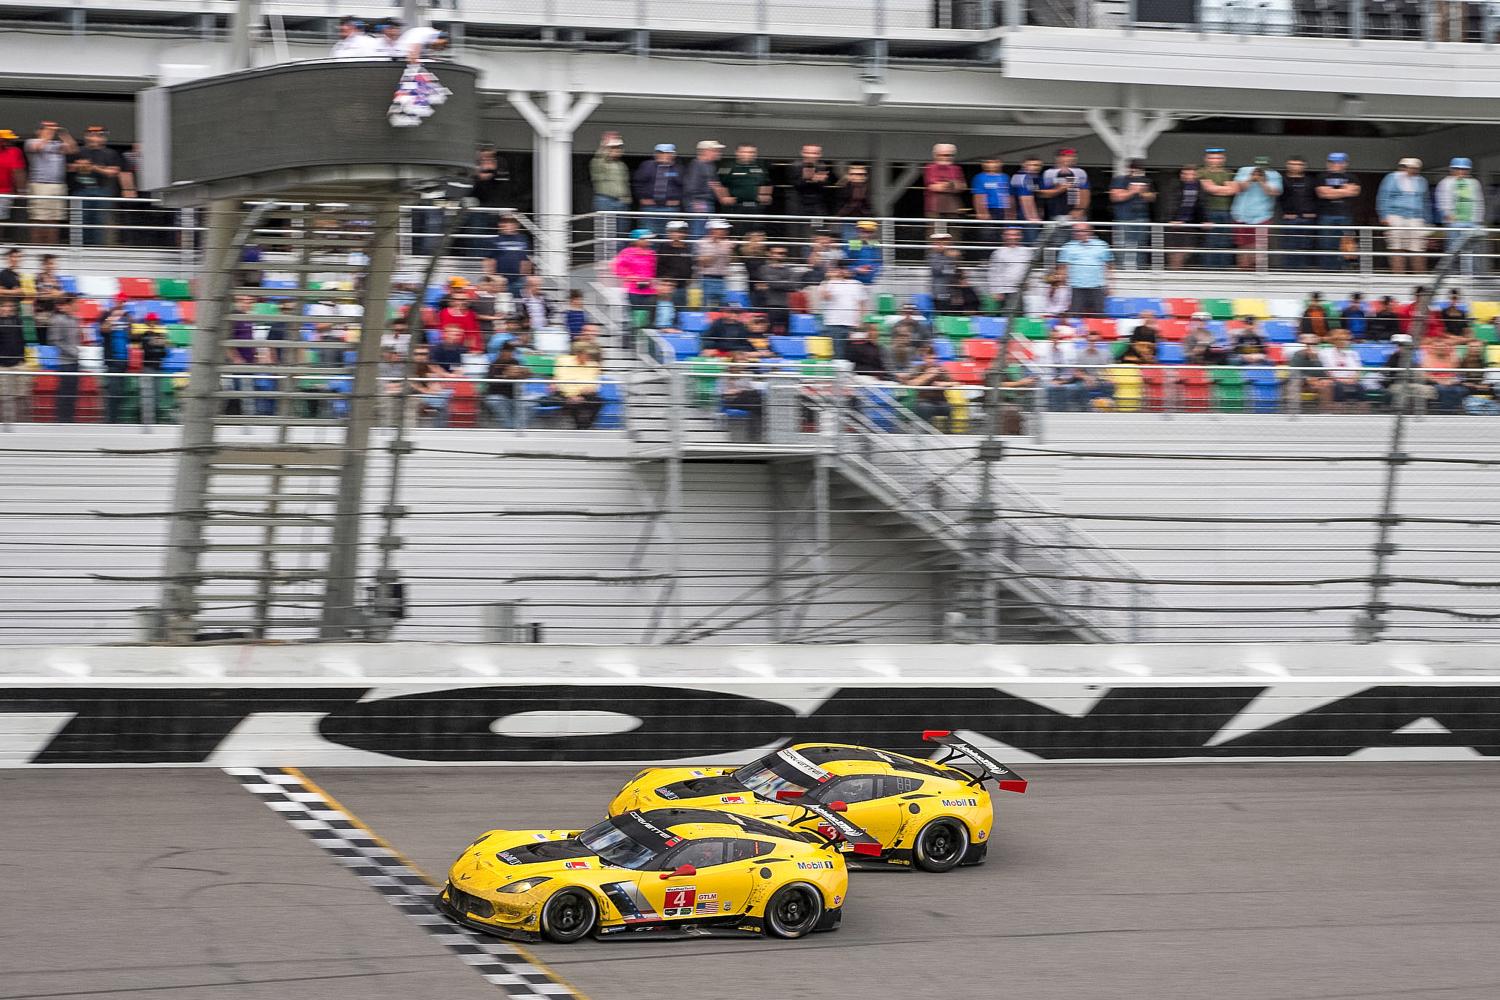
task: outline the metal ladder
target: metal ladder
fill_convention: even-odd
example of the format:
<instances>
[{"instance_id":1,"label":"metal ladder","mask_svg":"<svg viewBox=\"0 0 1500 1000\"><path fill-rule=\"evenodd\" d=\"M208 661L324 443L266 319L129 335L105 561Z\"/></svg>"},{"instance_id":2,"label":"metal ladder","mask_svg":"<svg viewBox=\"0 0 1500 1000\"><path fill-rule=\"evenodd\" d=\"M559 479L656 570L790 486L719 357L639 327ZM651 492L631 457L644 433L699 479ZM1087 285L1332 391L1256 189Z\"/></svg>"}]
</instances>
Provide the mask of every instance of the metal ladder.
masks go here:
<instances>
[{"instance_id":1,"label":"metal ladder","mask_svg":"<svg viewBox=\"0 0 1500 1000\"><path fill-rule=\"evenodd\" d=\"M352 638L364 635L365 614L357 605L359 519L369 438L379 392L378 367L397 238L395 202L357 205L308 202L264 204L249 211L222 201L213 209L199 327L195 333L164 590L162 630L170 641L200 641L216 638ZM306 339L306 326L326 322L359 328L358 342ZM251 278L271 272L295 274L296 288L264 289ZM362 315L304 315L305 305L361 306ZM276 300L285 319L247 308L246 298ZM267 250L259 263L241 263L241 248L254 239ZM249 326L254 338L235 337Z\"/></svg>"}]
</instances>

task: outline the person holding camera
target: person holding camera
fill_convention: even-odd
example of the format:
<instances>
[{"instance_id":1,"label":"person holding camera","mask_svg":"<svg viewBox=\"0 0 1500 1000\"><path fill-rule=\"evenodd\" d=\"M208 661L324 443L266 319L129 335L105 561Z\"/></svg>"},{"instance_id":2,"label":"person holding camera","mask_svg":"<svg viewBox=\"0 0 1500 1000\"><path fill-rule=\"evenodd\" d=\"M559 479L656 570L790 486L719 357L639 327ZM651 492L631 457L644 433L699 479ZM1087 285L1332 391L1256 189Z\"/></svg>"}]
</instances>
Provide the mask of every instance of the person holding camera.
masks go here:
<instances>
[{"instance_id":1,"label":"person holding camera","mask_svg":"<svg viewBox=\"0 0 1500 1000\"><path fill-rule=\"evenodd\" d=\"M84 200L82 209L83 241L86 246L104 246L113 242L109 228L113 215L112 208L113 200L121 197L121 175L127 170L123 157L107 145L108 134L102 125L91 125L86 129L85 144L70 164L76 194Z\"/></svg>"},{"instance_id":2,"label":"person holding camera","mask_svg":"<svg viewBox=\"0 0 1500 1000\"><path fill-rule=\"evenodd\" d=\"M1078 152L1070 147L1058 150L1054 166L1043 172L1038 193L1046 207L1046 219L1082 221L1087 220L1091 197L1090 182L1086 171L1076 166Z\"/></svg>"},{"instance_id":3,"label":"person holding camera","mask_svg":"<svg viewBox=\"0 0 1500 1000\"><path fill-rule=\"evenodd\" d=\"M60 225L66 221L68 160L78 152L78 146L67 130L54 121L42 121L33 138L26 141L25 148L29 163L28 212L33 225L33 243L54 245L60 242Z\"/></svg>"},{"instance_id":4,"label":"person holding camera","mask_svg":"<svg viewBox=\"0 0 1500 1000\"><path fill-rule=\"evenodd\" d=\"M1115 243L1122 249L1122 260L1127 268L1144 270L1150 268L1150 224L1152 205L1157 200L1157 193L1151 180L1145 169L1145 160L1137 158L1130 160L1126 172L1112 179L1109 196L1117 226Z\"/></svg>"},{"instance_id":5,"label":"person holding camera","mask_svg":"<svg viewBox=\"0 0 1500 1000\"><path fill-rule=\"evenodd\" d=\"M1239 169L1233 183L1238 190L1231 203L1231 217L1235 223L1235 244L1239 248L1238 265L1243 271L1255 269L1257 254L1263 258L1269 246L1269 225L1275 216L1283 187L1281 174L1270 166L1269 157L1258 156L1252 164Z\"/></svg>"}]
</instances>

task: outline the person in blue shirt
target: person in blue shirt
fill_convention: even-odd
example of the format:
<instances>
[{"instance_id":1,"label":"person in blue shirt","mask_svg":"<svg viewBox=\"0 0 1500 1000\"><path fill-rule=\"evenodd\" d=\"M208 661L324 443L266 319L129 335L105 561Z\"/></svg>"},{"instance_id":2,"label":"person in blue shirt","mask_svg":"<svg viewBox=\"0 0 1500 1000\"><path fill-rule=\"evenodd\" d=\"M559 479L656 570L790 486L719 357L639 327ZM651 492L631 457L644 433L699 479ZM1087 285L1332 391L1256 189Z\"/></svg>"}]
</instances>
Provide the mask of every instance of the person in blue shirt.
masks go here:
<instances>
[{"instance_id":1,"label":"person in blue shirt","mask_svg":"<svg viewBox=\"0 0 1500 1000\"><path fill-rule=\"evenodd\" d=\"M1380 184L1377 196L1377 215L1382 225L1386 227L1386 243L1391 252L1390 261L1393 273L1403 273L1406 269L1407 255L1411 253L1411 269L1418 273L1426 271L1426 258L1420 255L1426 248L1428 230L1432 222L1428 182L1422 175L1422 160L1412 157L1399 160L1398 170L1387 175Z\"/></svg>"},{"instance_id":2,"label":"person in blue shirt","mask_svg":"<svg viewBox=\"0 0 1500 1000\"><path fill-rule=\"evenodd\" d=\"M1109 194L1114 220L1117 224L1115 244L1122 247L1125 266L1132 269L1150 269L1150 232L1151 206L1156 201L1157 193L1141 159L1131 159L1125 172L1112 178Z\"/></svg>"},{"instance_id":3,"label":"person in blue shirt","mask_svg":"<svg viewBox=\"0 0 1500 1000\"><path fill-rule=\"evenodd\" d=\"M883 266L883 249L875 238L875 234L878 230L878 224L872 220L862 220L856 224L856 236L848 242L845 257L845 268L855 280L865 285L871 285L880 278Z\"/></svg>"},{"instance_id":4,"label":"person in blue shirt","mask_svg":"<svg viewBox=\"0 0 1500 1000\"><path fill-rule=\"evenodd\" d=\"M1105 302L1112 277L1114 255L1108 244L1094 235L1092 227L1086 223L1077 223L1072 228L1072 239L1059 250L1057 261L1071 292L1070 312L1086 316L1104 316Z\"/></svg>"},{"instance_id":5,"label":"person in blue shirt","mask_svg":"<svg viewBox=\"0 0 1500 1000\"><path fill-rule=\"evenodd\" d=\"M564 324L570 337L577 336L587 322L587 315L583 301L583 294L580 290L574 289L569 293L568 306L564 316Z\"/></svg>"},{"instance_id":6,"label":"person in blue shirt","mask_svg":"<svg viewBox=\"0 0 1500 1000\"><path fill-rule=\"evenodd\" d=\"M1021 169L1011 177L1011 191L1015 217L1021 223L1019 227L1027 244L1034 243L1043 218L1042 207L1038 201L1042 169L1042 162L1039 157L1029 156L1023 159Z\"/></svg>"},{"instance_id":7,"label":"person in blue shirt","mask_svg":"<svg viewBox=\"0 0 1500 1000\"><path fill-rule=\"evenodd\" d=\"M1280 173L1272 168L1268 156L1255 157L1253 164L1242 167L1236 172L1233 183L1238 190L1231 202L1231 218L1236 225L1234 239L1239 250L1238 265L1243 270L1253 270L1256 265L1256 258L1265 254L1270 242L1270 223L1274 220L1284 186Z\"/></svg>"},{"instance_id":8,"label":"person in blue shirt","mask_svg":"<svg viewBox=\"0 0 1500 1000\"><path fill-rule=\"evenodd\" d=\"M981 240L986 244L998 244L1002 228L1001 223L1015 218L1010 178L1002 172L1003 161L993 157L981 161L982 170L971 181L975 218L986 224L981 228Z\"/></svg>"},{"instance_id":9,"label":"person in blue shirt","mask_svg":"<svg viewBox=\"0 0 1500 1000\"><path fill-rule=\"evenodd\" d=\"M510 295L518 298L524 290L524 278L533 272L530 240L520 229L519 221L514 215L506 215L501 218L496 236L484 264L485 273L502 278L507 284Z\"/></svg>"}]
</instances>

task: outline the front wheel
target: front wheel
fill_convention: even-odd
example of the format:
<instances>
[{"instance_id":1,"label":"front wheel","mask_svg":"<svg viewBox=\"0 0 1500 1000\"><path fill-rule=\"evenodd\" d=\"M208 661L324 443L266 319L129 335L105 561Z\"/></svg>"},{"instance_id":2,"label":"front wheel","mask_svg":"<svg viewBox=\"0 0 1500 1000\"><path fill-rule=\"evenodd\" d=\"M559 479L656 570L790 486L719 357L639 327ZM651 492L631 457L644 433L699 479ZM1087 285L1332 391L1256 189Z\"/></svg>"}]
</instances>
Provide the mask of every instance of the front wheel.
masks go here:
<instances>
[{"instance_id":1,"label":"front wheel","mask_svg":"<svg viewBox=\"0 0 1500 1000\"><path fill-rule=\"evenodd\" d=\"M766 907L764 925L767 933L772 936L790 939L800 938L813 930L823 915L823 904L821 894L815 887L804 883L795 883L784 886L775 893Z\"/></svg>"},{"instance_id":2,"label":"front wheel","mask_svg":"<svg viewBox=\"0 0 1500 1000\"><path fill-rule=\"evenodd\" d=\"M587 891L575 888L567 888L554 893L544 905L541 917L541 933L547 940L558 943L572 943L582 938L592 930L597 919L597 907L593 898Z\"/></svg>"},{"instance_id":3,"label":"front wheel","mask_svg":"<svg viewBox=\"0 0 1500 1000\"><path fill-rule=\"evenodd\" d=\"M967 829L962 822L952 819L937 819L925 826L918 835L913 851L915 864L924 871L937 873L946 872L958 866L968 850L969 840Z\"/></svg>"}]
</instances>

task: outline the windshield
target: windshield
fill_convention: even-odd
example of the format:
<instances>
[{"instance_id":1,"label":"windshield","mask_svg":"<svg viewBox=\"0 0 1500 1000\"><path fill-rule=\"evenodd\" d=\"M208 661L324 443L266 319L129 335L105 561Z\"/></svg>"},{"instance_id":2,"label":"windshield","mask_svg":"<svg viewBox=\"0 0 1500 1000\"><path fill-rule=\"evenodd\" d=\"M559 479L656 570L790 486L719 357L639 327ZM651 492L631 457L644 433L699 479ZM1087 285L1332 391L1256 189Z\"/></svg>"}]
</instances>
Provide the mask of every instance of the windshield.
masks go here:
<instances>
[{"instance_id":1,"label":"windshield","mask_svg":"<svg viewBox=\"0 0 1500 1000\"><path fill-rule=\"evenodd\" d=\"M638 870L648 868L658 852L652 845L642 843L634 839L612 819L602 822L579 834L578 839L586 848L608 864Z\"/></svg>"},{"instance_id":2,"label":"windshield","mask_svg":"<svg viewBox=\"0 0 1500 1000\"><path fill-rule=\"evenodd\" d=\"M766 756L735 771L732 776L746 788L766 798L775 799L777 792L788 790L804 793L820 781L816 775L822 770L807 762L793 751L783 750Z\"/></svg>"}]
</instances>

